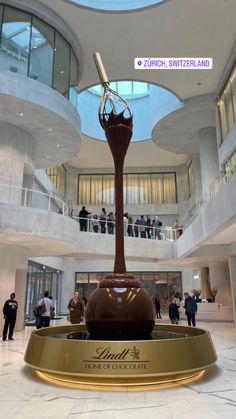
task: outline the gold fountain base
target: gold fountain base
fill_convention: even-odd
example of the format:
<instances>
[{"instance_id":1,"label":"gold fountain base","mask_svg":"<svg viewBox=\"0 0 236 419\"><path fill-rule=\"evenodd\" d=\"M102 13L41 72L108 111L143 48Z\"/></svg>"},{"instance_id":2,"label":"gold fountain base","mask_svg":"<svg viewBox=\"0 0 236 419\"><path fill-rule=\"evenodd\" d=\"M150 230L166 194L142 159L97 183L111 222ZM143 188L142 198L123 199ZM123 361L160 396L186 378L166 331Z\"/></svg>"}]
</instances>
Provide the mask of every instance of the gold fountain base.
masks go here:
<instances>
[{"instance_id":1,"label":"gold fountain base","mask_svg":"<svg viewBox=\"0 0 236 419\"><path fill-rule=\"evenodd\" d=\"M32 368L37 371L42 378L65 385L76 384L81 387L93 388L111 386L118 388L124 386L147 386L195 379L201 377L204 371L216 362L217 356L209 332L202 329L184 326L166 325L155 325L154 331L159 337L148 340L105 341L97 340L85 340L86 325L75 325L52 327L33 331L31 335L25 355L25 362ZM75 334L80 339L73 339Z\"/></svg>"}]
</instances>

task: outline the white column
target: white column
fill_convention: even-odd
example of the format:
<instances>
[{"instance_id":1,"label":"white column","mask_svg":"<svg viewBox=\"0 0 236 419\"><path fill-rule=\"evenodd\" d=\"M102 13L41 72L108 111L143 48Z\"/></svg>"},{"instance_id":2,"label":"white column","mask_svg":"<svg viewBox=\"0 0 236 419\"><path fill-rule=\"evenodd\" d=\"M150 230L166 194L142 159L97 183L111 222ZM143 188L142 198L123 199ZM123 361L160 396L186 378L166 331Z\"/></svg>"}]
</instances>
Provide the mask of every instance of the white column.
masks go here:
<instances>
[{"instance_id":1,"label":"white column","mask_svg":"<svg viewBox=\"0 0 236 419\"><path fill-rule=\"evenodd\" d=\"M232 295L233 310L234 316L234 320L236 324L236 256L230 256L229 259L230 280Z\"/></svg>"},{"instance_id":2,"label":"white column","mask_svg":"<svg viewBox=\"0 0 236 419\"><path fill-rule=\"evenodd\" d=\"M25 301L26 291L27 273L27 269L16 269L15 284L15 288L16 298L18 302L17 320L16 322L15 331L24 330L25 326Z\"/></svg>"},{"instance_id":3,"label":"white column","mask_svg":"<svg viewBox=\"0 0 236 419\"><path fill-rule=\"evenodd\" d=\"M202 193L208 193L210 186L215 179L219 174L219 166L218 153L216 133L216 129L213 127L210 127L202 129L198 132L199 143L200 163L201 168L202 188Z\"/></svg>"},{"instance_id":4,"label":"white column","mask_svg":"<svg viewBox=\"0 0 236 419\"><path fill-rule=\"evenodd\" d=\"M1 202L21 203L22 195L22 191L16 188L4 186L1 186L3 184L5 185L22 186L23 182L24 168L26 165L34 169L34 164L36 141L27 131L11 125L0 123L0 189Z\"/></svg>"},{"instance_id":5,"label":"white column","mask_svg":"<svg viewBox=\"0 0 236 419\"><path fill-rule=\"evenodd\" d=\"M73 296L75 291L75 269L73 261L74 260L69 258L67 259L69 260L65 259L64 270L62 277L61 298L61 303L60 305L61 309L61 313L63 314L67 313L68 309L67 308L69 301Z\"/></svg>"},{"instance_id":6,"label":"white column","mask_svg":"<svg viewBox=\"0 0 236 419\"><path fill-rule=\"evenodd\" d=\"M194 181L194 185L195 201L198 201L202 193L202 184L201 173L200 158L199 154L195 154L191 156L192 161L193 173Z\"/></svg>"},{"instance_id":7,"label":"white column","mask_svg":"<svg viewBox=\"0 0 236 419\"><path fill-rule=\"evenodd\" d=\"M12 292L16 293L16 299L24 308L25 300L25 294L19 298L16 292L16 268L23 269L27 269L28 261L28 249L18 246L12 245L0 245L0 307L1 311L0 318L0 333L2 332L3 324L3 320L2 311L4 302L9 299Z\"/></svg>"},{"instance_id":8,"label":"white column","mask_svg":"<svg viewBox=\"0 0 236 419\"><path fill-rule=\"evenodd\" d=\"M215 287L218 291L216 297L216 301L224 306L232 306L232 298L230 282L228 274L228 264L223 262L218 262L220 263L209 264L209 273L210 283L211 287Z\"/></svg>"},{"instance_id":9,"label":"white column","mask_svg":"<svg viewBox=\"0 0 236 419\"><path fill-rule=\"evenodd\" d=\"M185 291L192 295L192 290L198 288L200 288L200 282L199 278L197 279L194 278L194 269L192 268L182 268L182 285L183 295Z\"/></svg>"}]
</instances>

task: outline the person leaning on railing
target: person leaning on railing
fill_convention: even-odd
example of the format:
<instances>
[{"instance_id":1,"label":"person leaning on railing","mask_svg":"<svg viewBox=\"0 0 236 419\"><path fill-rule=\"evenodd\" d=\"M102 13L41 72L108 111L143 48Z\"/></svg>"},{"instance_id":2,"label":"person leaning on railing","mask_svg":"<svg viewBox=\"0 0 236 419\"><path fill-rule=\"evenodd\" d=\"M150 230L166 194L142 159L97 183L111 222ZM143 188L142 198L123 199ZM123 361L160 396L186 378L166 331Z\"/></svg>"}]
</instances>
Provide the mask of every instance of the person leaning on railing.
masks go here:
<instances>
[{"instance_id":1,"label":"person leaning on railing","mask_svg":"<svg viewBox=\"0 0 236 419\"><path fill-rule=\"evenodd\" d=\"M139 221L139 229L141 236L141 238L146 238L146 222L143 215L141 215Z\"/></svg>"},{"instance_id":2,"label":"person leaning on railing","mask_svg":"<svg viewBox=\"0 0 236 419\"><path fill-rule=\"evenodd\" d=\"M177 240L182 234L183 233L183 229L182 224L181 226L178 219L176 219L175 223L173 229L174 227L174 231L175 237L173 237Z\"/></svg>"},{"instance_id":3,"label":"person leaning on railing","mask_svg":"<svg viewBox=\"0 0 236 419\"><path fill-rule=\"evenodd\" d=\"M155 237L154 237L155 239L158 238L158 240L161 240L161 233L160 235L161 231L162 223L157 215L154 219L152 225L154 228L153 232Z\"/></svg>"},{"instance_id":4,"label":"person leaning on railing","mask_svg":"<svg viewBox=\"0 0 236 419\"><path fill-rule=\"evenodd\" d=\"M100 223L99 225L99 222L98 217L96 213L91 220L92 224L93 231L96 233L98 233Z\"/></svg>"},{"instance_id":5,"label":"person leaning on railing","mask_svg":"<svg viewBox=\"0 0 236 419\"><path fill-rule=\"evenodd\" d=\"M115 216L114 218L113 212L109 212L107 218L107 226L108 234L113 234L114 230L115 220Z\"/></svg>"},{"instance_id":6,"label":"person leaning on railing","mask_svg":"<svg viewBox=\"0 0 236 419\"><path fill-rule=\"evenodd\" d=\"M134 224L134 233L135 237L139 237L139 219L136 219L135 223Z\"/></svg>"},{"instance_id":7,"label":"person leaning on railing","mask_svg":"<svg viewBox=\"0 0 236 419\"><path fill-rule=\"evenodd\" d=\"M106 232L106 221L107 219L105 207L104 209L103 207L99 218L99 220L101 228L101 233L105 234Z\"/></svg>"},{"instance_id":8,"label":"person leaning on railing","mask_svg":"<svg viewBox=\"0 0 236 419\"><path fill-rule=\"evenodd\" d=\"M80 231L87 231L87 225L88 219L87 221L88 215L90 215L90 212L86 210L86 208L87 207L83 206L79 213L79 217Z\"/></svg>"}]
</instances>

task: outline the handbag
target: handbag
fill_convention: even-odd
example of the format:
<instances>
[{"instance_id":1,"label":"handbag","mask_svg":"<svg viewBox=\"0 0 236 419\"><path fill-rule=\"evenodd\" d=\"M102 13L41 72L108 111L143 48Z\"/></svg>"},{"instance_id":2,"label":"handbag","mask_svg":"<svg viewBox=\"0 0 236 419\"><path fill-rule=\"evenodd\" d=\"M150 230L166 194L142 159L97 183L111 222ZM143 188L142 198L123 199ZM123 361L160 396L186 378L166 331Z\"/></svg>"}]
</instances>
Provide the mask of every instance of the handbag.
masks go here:
<instances>
[{"instance_id":1,"label":"handbag","mask_svg":"<svg viewBox=\"0 0 236 419\"><path fill-rule=\"evenodd\" d=\"M44 314L47 310L46 309L46 305L44 303L44 302L38 306L38 315L40 315Z\"/></svg>"}]
</instances>

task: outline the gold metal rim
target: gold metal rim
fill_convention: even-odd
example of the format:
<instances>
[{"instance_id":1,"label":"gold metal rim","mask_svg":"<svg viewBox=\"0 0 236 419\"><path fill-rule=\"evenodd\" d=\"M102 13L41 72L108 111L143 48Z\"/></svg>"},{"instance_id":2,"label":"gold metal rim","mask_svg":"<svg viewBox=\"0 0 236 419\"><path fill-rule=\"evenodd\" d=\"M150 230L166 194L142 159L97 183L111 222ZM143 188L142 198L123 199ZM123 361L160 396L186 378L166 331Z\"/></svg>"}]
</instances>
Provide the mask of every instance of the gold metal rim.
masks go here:
<instances>
[{"instance_id":1,"label":"gold metal rim","mask_svg":"<svg viewBox=\"0 0 236 419\"><path fill-rule=\"evenodd\" d=\"M111 388L116 391L125 391L129 390L132 391L153 390L157 389L164 388L175 385L186 385L191 382L199 380L205 375L205 370L195 373L186 374L173 377L172 376L166 377L161 377L150 379L145 378L141 380L125 381L118 382L110 381L102 380L104 381L93 379L85 380L81 377L62 376L55 374L44 373L40 371L36 371L39 378L52 384L64 387L68 387L84 389L89 390L98 390L111 391Z\"/></svg>"},{"instance_id":2,"label":"gold metal rim","mask_svg":"<svg viewBox=\"0 0 236 419\"><path fill-rule=\"evenodd\" d=\"M208 368L216 362L217 356L209 332L202 329L184 326L166 325L162 324L154 326L156 331L186 334L186 337L182 337L152 340L124 341L107 341L66 339L65 335L72 332L86 332L86 325L73 325L52 327L33 331L31 335L25 355L25 361L30 367L39 372L40 377L61 384L69 383L73 385L103 387L109 385L116 387L125 386L150 386L196 379ZM55 335L63 335L56 339Z\"/></svg>"}]
</instances>

